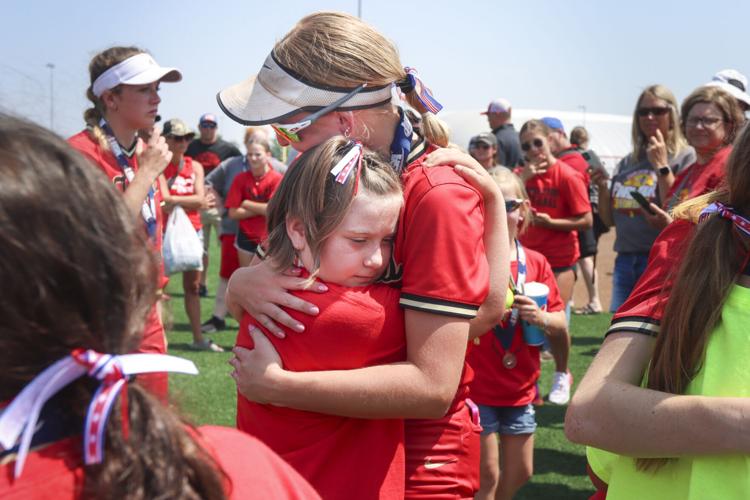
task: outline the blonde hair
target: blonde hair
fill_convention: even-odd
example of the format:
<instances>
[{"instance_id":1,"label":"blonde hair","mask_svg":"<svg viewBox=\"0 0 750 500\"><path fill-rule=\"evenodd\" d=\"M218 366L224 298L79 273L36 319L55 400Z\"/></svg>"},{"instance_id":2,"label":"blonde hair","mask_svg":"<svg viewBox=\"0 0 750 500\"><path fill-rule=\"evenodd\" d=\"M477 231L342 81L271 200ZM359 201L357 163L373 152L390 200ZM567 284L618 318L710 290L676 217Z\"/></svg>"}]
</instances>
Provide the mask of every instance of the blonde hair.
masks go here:
<instances>
[{"instance_id":1,"label":"blonde hair","mask_svg":"<svg viewBox=\"0 0 750 500\"><path fill-rule=\"evenodd\" d=\"M364 148L359 172L355 169L342 185L331 173L331 169L354 146L353 142L341 136L336 136L303 153L288 171L268 205L267 216L268 236L268 255L276 269L286 269L295 262L296 252L287 231L286 221L291 218L299 219L305 227L305 237L314 260L314 268L308 270L314 278L320 264L320 252L324 243L345 217L356 194L355 186L377 196L398 195L402 193L400 181L395 171L374 152Z\"/></svg>"},{"instance_id":2,"label":"blonde hair","mask_svg":"<svg viewBox=\"0 0 750 500\"><path fill-rule=\"evenodd\" d=\"M508 186L512 186L515 190L518 197L525 201L530 200L524 184L521 178L506 167L502 166L496 166L489 169L488 172L494 181L499 187ZM523 234L531 223L530 210L526 207L522 206L519 210L521 210L522 222L519 228L518 235Z\"/></svg>"},{"instance_id":3,"label":"blonde hair","mask_svg":"<svg viewBox=\"0 0 750 500\"><path fill-rule=\"evenodd\" d=\"M636 161L644 157L648 139L640 129L638 111L641 102L646 95L667 102L669 110L670 122L670 127L668 135L665 139L668 152L670 156L675 156L688 145L680 125L680 117L678 103L673 93L667 87L658 84L648 86L644 89L637 100L633 113L631 129L632 153L633 160Z\"/></svg>"},{"instance_id":4,"label":"blonde hair","mask_svg":"<svg viewBox=\"0 0 750 500\"><path fill-rule=\"evenodd\" d=\"M84 120L94 140L98 142L100 147L105 150L109 150L109 145L102 130L99 126L99 122L104 117L105 111L105 107L101 99L94 94L93 87L94 81L107 70L131 57L146 52L135 46L128 47L116 46L107 49L99 53L93 57L89 64L90 84L86 92L86 97L92 102L93 107L87 109L84 113ZM119 85L109 91L118 94L123 88Z\"/></svg>"},{"instance_id":5,"label":"blonde hair","mask_svg":"<svg viewBox=\"0 0 750 500\"><path fill-rule=\"evenodd\" d=\"M283 39L276 44L273 50L278 61L284 66L311 82L323 85L351 88L365 82L370 86L385 86L404 80L406 74L395 45L382 34L356 17L345 13L331 12L320 12L303 17ZM428 141L442 147L449 143L449 131L419 102L416 91L405 93L407 103L422 114L422 133ZM393 106L389 103L383 106Z\"/></svg>"}]
</instances>

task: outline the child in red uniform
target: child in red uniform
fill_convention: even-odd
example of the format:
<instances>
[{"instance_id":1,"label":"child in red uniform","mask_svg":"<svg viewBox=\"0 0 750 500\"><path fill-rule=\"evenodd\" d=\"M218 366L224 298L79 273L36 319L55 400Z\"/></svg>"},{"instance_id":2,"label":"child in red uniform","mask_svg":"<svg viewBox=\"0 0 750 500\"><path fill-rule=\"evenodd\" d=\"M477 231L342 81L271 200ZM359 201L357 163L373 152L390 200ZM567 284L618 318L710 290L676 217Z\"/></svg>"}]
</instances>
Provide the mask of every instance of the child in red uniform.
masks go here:
<instances>
[{"instance_id":1,"label":"child in red uniform","mask_svg":"<svg viewBox=\"0 0 750 500\"><path fill-rule=\"evenodd\" d=\"M591 228L593 218L586 186L577 172L553 156L548 143L549 129L541 120L530 120L521 128L520 135L522 149L527 156L521 175L530 198L533 214L532 225L520 239L523 246L542 253L547 259L555 275L563 302L567 306L572 296L575 279L574 266L580 256L576 230ZM567 369L570 340L567 335L560 338L550 337L550 346L555 359L556 369L549 397L550 403L565 404L569 401L572 378Z\"/></svg>"},{"instance_id":2,"label":"child in red uniform","mask_svg":"<svg viewBox=\"0 0 750 500\"><path fill-rule=\"evenodd\" d=\"M341 138L333 138L300 156L284 178L268 209L269 229L267 256L280 269L286 269L297 260L306 273L326 283L330 291L317 301L321 313L315 317L300 315L307 327L304 335L291 335L285 341L265 333L278 350L285 369L293 371L341 370L402 361L406 358L403 317L398 304L398 289L374 283L388 265L395 235L395 227L403 201L399 179L389 166L359 145ZM239 394L237 427L256 436L290 462L326 499L347 498L402 499L404 487L403 419L364 419L322 414L253 403ZM236 344L245 347L254 347L247 328L256 323L245 313ZM307 196L311 185L321 189L321 197Z\"/></svg>"},{"instance_id":3,"label":"child in red uniform","mask_svg":"<svg viewBox=\"0 0 750 500\"><path fill-rule=\"evenodd\" d=\"M195 134L180 119L172 119L164 123L163 133L170 151L173 155L171 161L159 179L161 192L163 193L167 212L174 206L182 206L202 241L203 237L200 210L207 207L204 182L204 170L200 163L185 155L188 144ZM191 270L182 272L185 310L189 319L193 338L192 349L214 352L223 352L222 348L209 339L205 339L201 330L200 301L199 292L202 270Z\"/></svg>"},{"instance_id":4,"label":"child in red uniform","mask_svg":"<svg viewBox=\"0 0 750 500\"><path fill-rule=\"evenodd\" d=\"M5 289L0 308L4 318L0 328L0 471L0 497L6 499L52 498L59 499L100 498L273 498L305 500L319 498L309 484L264 445L237 430L215 427L192 428L142 388L141 380L123 380L142 359L119 357L139 346L143 324L156 299L156 259L148 247L140 220L133 220L132 210L106 179L57 136L31 123L0 115L0 219L4 231L0 246L0 271ZM115 398L109 418L96 407L86 410L98 385ZM160 355L151 368L163 371L170 364L191 366L191 362ZM93 441L83 431L87 414L92 416L93 429L100 423L104 431ZM30 443L18 439L21 431L30 431ZM85 375L94 358L104 362ZM33 409L32 402L41 404L38 420ZM33 390L43 387L51 391L46 396ZM34 239L27 238L30 226L34 231ZM124 383L119 392L112 385Z\"/></svg>"},{"instance_id":5,"label":"child in red uniform","mask_svg":"<svg viewBox=\"0 0 750 500\"><path fill-rule=\"evenodd\" d=\"M161 196L156 180L172 158L163 138L156 131L150 138L147 146L140 155L136 153L139 146L137 130L154 126L159 103L158 88L161 81L175 82L182 78L177 69L159 67L149 54L134 47L113 47L95 55L89 66L91 84L86 94L94 106L84 113L87 128L67 140L72 146L93 162L123 194L134 218L141 220L157 255L161 254L162 234ZM166 353L166 339L159 311L156 304L148 317L138 352ZM144 384L161 398L166 398L168 389L166 374L156 374L143 377Z\"/></svg>"},{"instance_id":6,"label":"child in red uniform","mask_svg":"<svg viewBox=\"0 0 750 500\"><path fill-rule=\"evenodd\" d=\"M490 173L499 186L506 201L507 224L511 251L511 283L516 292L512 313L507 314L505 320L492 331L476 339L466 358L476 375L470 386L471 399L479 405L482 429L481 446L481 486L475 499L511 499L532 475L534 432L536 428L533 405L540 368L539 348L524 343L521 320L542 328L551 336L563 337L567 335L564 308L552 270L542 254L522 246L516 238L530 223L530 204L521 179L505 168L495 168ZM523 295L524 283L542 282L550 288L546 307L543 311L533 300Z\"/></svg>"},{"instance_id":7,"label":"child in red uniform","mask_svg":"<svg viewBox=\"0 0 750 500\"><path fill-rule=\"evenodd\" d=\"M239 255L240 266L247 266L250 262L257 247L267 236L266 225L266 212L268 203L281 182L282 175L272 168L268 159L270 151L269 142L263 139L254 139L247 144L248 151L246 157L250 169L237 175L232 184L226 198L225 205L228 210L229 217L239 221L239 226L235 242Z\"/></svg>"},{"instance_id":8,"label":"child in red uniform","mask_svg":"<svg viewBox=\"0 0 750 500\"><path fill-rule=\"evenodd\" d=\"M402 284L400 304L404 311L407 346L407 361L343 371L285 372L279 367L255 371L263 362L258 349L250 353L236 348L240 392L254 400L313 411L355 416L410 418L406 424L406 498L471 498L478 486L479 452L479 426L466 399L472 370L463 368L468 336L482 334L501 319L504 301L506 277L489 279L490 272L507 275L507 240L502 195L485 199L441 158L437 147L448 144L447 132L432 115L440 109L414 70L402 67L395 46L373 27L350 15L326 12L306 16L276 45L261 69L258 79L223 90L218 98L226 114L243 124L272 124L280 141L302 152L337 134L356 138L385 158L402 177L405 205L400 217L390 278ZM287 290L301 288L306 281L273 271L268 262L237 270L229 287L228 304L236 314L239 302L271 332L284 334L270 317L299 332L306 327L276 304L309 314L318 314L316 301L301 300ZM392 101L394 87L398 87L409 104L422 112L421 134L416 134L403 109ZM310 188L308 196L319 196L322 191Z\"/></svg>"}]
</instances>

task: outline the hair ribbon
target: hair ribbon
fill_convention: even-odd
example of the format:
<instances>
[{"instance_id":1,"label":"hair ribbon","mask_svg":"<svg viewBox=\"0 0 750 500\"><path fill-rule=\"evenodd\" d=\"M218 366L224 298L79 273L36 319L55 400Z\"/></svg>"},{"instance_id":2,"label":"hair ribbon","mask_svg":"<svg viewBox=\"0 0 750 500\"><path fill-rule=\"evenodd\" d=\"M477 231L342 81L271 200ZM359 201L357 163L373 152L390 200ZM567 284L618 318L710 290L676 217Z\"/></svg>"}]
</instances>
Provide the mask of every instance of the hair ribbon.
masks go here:
<instances>
[{"instance_id":1,"label":"hair ribbon","mask_svg":"<svg viewBox=\"0 0 750 500\"><path fill-rule=\"evenodd\" d=\"M434 97L430 88L426 86L418 75L417 69L406 67L404 69L406 73L405 78L398 83L399 88L405 93L407 94L413 90L415 91L418 99L425 109L426 109L433 114L437 114L443 107Z\"/></svg>"}]
</instances>

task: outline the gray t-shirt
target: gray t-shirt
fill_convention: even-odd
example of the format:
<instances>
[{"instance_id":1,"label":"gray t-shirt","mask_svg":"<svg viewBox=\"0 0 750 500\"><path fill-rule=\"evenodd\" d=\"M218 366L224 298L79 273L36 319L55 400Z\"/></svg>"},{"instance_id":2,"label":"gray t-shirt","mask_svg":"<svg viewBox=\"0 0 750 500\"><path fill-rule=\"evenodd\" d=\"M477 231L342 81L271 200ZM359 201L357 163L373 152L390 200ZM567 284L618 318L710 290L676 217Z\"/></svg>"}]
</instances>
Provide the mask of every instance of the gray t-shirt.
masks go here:
<instances>
[{"instance_id":1,"label":"gray t-shirt","mask_svg":"<svg viewBox=\"0 0 750 500\"><path fill-rule=\"evenodd\" d=\"M659 205L660 201L658 191L657 174L646 157L634 161L632 153L620 160L613 173L610 189L612 204L612 212L616 230L616 237L614 245L614 250L619 253L648 253L660 231L650 226L644 217L637 202L631 197L629 193L636 190L647 199ZM692 147L687 147L674 156L669 158L669 164L675 175L691 165L696 161L695 153Z\"/></svg>"},{"instance_id":2,"label":"gray t-shirt","mask_svg":"<svg viewBox=\"0 0 750 500\"><path fill-rule=\"evenodd\" d=\"M234 179L238 174L247 170L247 164L245 156L234 156L220 163L205 179L205 183L213 188L222 199L216 201L221 204L221 234L236 234L238 226L238 222L228 217L228 211L223 205Z\"/></svg>"}]
</instances>

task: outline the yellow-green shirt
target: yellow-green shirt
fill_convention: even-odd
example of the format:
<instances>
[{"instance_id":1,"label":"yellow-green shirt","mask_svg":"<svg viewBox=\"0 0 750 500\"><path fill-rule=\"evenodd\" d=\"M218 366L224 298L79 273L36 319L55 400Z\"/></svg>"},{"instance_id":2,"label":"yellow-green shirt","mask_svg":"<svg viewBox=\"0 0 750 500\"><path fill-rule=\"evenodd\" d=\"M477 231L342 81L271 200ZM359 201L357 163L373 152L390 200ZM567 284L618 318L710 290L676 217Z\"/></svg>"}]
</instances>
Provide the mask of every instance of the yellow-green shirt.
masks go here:
<instances>
[{"instance_id":1,"label":"yellow-green shirt","mask_svg":"<svg viewBox=\"0 0 750 500\"><path fill-rule=\"evenodd\" d=\"M750 499L750 455L720 455L686 456L672 460L655 472L642 472L635 469L635 459L618 455L594 448L587 448L587 457L592 470L609 485L606 499L660 499ZM707 343L704 361L697 375L688 385L685 394L692 395L739 397L750 397L750 289L735 285L726 300L719 323L711 333Z\"/></svg>"}]
</instances>

